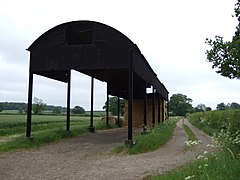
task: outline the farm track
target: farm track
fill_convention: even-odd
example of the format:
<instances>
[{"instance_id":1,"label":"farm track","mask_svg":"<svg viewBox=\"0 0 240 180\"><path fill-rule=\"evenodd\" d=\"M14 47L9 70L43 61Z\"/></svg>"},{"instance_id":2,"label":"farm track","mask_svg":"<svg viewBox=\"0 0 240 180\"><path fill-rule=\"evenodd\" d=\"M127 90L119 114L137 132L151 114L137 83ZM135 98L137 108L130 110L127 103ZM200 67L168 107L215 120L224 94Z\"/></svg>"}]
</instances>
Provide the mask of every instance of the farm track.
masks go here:
<instances>
[{"instance_id":1,"label":"farm track","mask_svg":"<svg viewBox=\"0 0 240 180\"><path fill-rule=\"evenodd\" d=\"M118 144L123 143L127 137L127 129L125 128L102 131L92 134L82 135L76 138L65 140L35 149L18 152L0 154L0 179L4 180L7 179L22 179L26 180L31 179L142 179L146 176L160 174L177 168L185 164L194 159L205 151L211 152L216 149L211 148L208 144L212 144L212 141L210 137L190 124L186 119L183 119L178 122L172 138L165 146L155 151L137 155L113 155L109 153L112 148ZM193 131L198 139L202 141L201 143L191 150L185 151L185 145L184 143L187 139L187 135L184 130L182 125L183 123L187 124Z\"/></svg>"}]
</instances>

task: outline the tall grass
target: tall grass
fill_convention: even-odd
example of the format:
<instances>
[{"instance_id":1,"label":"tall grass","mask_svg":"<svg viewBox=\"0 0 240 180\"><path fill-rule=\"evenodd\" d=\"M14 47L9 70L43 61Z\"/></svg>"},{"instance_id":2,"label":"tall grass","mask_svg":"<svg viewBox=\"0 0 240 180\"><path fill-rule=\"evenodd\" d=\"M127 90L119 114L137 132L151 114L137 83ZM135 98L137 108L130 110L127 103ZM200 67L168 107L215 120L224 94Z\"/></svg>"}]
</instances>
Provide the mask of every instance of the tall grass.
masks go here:
<instances>
[{"instance_id":1,"label":"tall grass","mask_svg":"<svg viewBox=\"0 0 240 180\"><path fill-rule=\"evenodd\" d=\"M39 146L51 142L57 141L61 139L74 137L81 134L88 132L89 124L90 123L89 118L85 117L71 116L71 129L70 127L71 132L66 132L66 121L64 116L49 116L45 115L33 116L32 125L32 139L26 140L25 136L26 116L24 115L0 115L0 140L5 138L7 141L0 144L0 152L5 152L14 150L18 149L38 147ZM99 116L98 118L94 117L94 127L98 130L116 127L118 126L110 124L107 128L104 122L101 122Z\"/></svg>"},{"instance_id":2,"label":"tall grass","mask_svg":"<svg viewBox=\"0 0 240 180\"><path fill-rule=\"evenodd\" d=\"M156 150L157 149L161 146L165 144L172 136L174 129L176 126L176 122L178 121L171 119L170 119L162 123L154 128L152 128L148 134L140 135L136 136L135 139L136 144L132 146L128 146L120 145L114 148L113 151L113 152L117 153L124 152L130 154L136 154L143 153Z\"/></svg>"},{"instance_id":3,"label":"tall grass","mask_svg":"<svg viewBox=\"0 0 240 180\"><path fill-rule=\"evenodd\" d=\"M167 179L173 180L184 179L221 179L223 180L228 179L232 180L239 179L240 171L240 114L240 110L227 110L223 111L215 111L199 113L195 113L188 116L191 123L192 123L207 133L213 136L221 149L217 152L207 156L203 155L198 157L202 157L201 158L178 170L177 171L173 171L162 176L158 176L151 178L154 179L164 180Z\"/></svg>"}]
</instances>

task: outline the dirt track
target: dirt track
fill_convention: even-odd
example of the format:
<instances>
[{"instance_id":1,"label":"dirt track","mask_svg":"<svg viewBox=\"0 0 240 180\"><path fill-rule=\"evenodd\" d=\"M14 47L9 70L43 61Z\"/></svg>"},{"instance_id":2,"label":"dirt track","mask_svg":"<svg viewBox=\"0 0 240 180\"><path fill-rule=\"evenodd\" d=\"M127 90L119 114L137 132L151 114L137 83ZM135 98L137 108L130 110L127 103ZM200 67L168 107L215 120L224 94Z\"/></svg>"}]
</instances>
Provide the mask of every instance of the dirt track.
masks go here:
<instances>
[{"instance_id":1,"label":"dirt track","mask_svg":"<svg viewBox=\"0 0 240 180\"><path fill-rule=\"evenodd\" d=\"M127 129L125 128L103 131L92 134L83 135L73 139L60 141L60 142L47 145L37 149L20 152L0 154L0 179L3 180L7 179L12 180L16 179L17 180L22 179L26 180L39 179L99 179L141 179L149 175L153 175L166 172L181 166L194 159L205 151L212 151L211 147L207 147L207 144L212 144L211 138L205 134L189 124L187 120L183 121L195 132L197 138L202 141L202 142L191 151L184 151L184 143L187 139L187 136L182 126L183 120L180 120L177 125L172 139L163 147L153 152L136 155L110 155L109 152L115 145L122 143L127 139Z\"/></svg>"}]
</instances>

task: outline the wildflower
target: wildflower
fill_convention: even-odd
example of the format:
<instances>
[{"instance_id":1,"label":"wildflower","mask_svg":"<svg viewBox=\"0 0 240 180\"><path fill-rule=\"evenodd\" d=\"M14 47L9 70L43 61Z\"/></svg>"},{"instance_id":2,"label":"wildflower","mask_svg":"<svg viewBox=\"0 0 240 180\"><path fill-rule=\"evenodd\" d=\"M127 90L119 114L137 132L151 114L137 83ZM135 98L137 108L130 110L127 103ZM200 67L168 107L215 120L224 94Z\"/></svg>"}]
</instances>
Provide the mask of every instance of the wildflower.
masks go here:
<instances>
[{"instance_id":1,"label":"wildflower","mask_svg":"<svg viewBox=\"0 0 240 180\"><path fill-rule=\"evenodd\" d=\"M204 167L208 167L208 164L205 164Z\"/></svg>"},{"instance_id":2,"label":"wildflower","mask_svg":"<svg viewBox=\"0 0 240 180\"><path fill-rule=\"evenodd\" d=\"M197 167L200 169L203 167L201 165Z\"/></svg>"},{"instance_id":3,"label":"wildflower","mask_svg":"<svg viewBox=\"0 0 240 180\"><path fill-rule=\"evenodd\" d=\"M191 175L193 176L189 176L185 177L185 180L187 180L195 177L195 175Z\"/></svg>"},{"instance_id":4,"label":"wildflower","mask_svg":"<svg viewBox=\"0 0 240 180\"><path fill-rule=\"evenodd\" d=\"M208 152L209 151L204 151L203 154L207 154Z\"/></svg>"},{"instance_id":5,"label":"wildflower","mask_svg":"<svg viewBox=\"0 0 240 180\"><path fill-rule=\"evenodd\" d=\"M200 154L197 158L197 159L201 159L205 157L201 155Z\"/></svg>"},{"instance_id":6,"label":"wildflower","mask_svg":"<svg viewBox=\"0 0 240 180\"><path fill-rule=\"evenodd\" d=\"M206 161L209 159L206 157L203 159Z\"/></svg>"}]
</instances>

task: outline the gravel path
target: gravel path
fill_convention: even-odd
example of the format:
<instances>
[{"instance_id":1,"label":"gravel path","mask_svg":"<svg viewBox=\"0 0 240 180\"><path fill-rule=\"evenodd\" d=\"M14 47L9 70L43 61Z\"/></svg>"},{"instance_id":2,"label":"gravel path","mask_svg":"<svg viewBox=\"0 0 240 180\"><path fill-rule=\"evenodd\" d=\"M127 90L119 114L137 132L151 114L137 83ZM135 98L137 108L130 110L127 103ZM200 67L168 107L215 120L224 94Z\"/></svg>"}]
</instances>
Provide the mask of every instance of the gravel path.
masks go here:
<instances>
[{"instance_id":1,"label":"gravel path","mask_svg":"<svg viewBox=\"0 0 240 180\"><path fill-rule=\"evenodd\" d=\"M212 144L211 138L207 135L190 124L186 119L183 119L178 122L172 138L165 146L153 152L136 155L112 155L108 152L116 145L124 142L127 138L127 129L125 128L102 131L92 134L83 135L76 138L65 140L47 145L37 149L27 150L20 152L8 153L0 154L0 179L18 180L23 179L25 180L44 179L92 179L142 179L147 176L166 172L183 165L194 159L205 151L211 152L212 151L211 147L207 147L207 144ZM194 132L197 138L203 141L192 150L184 151L185 145L183 142L187 140L187 136L182 126L183 123L187 124Z\"/></svg>"}]
</instances>

